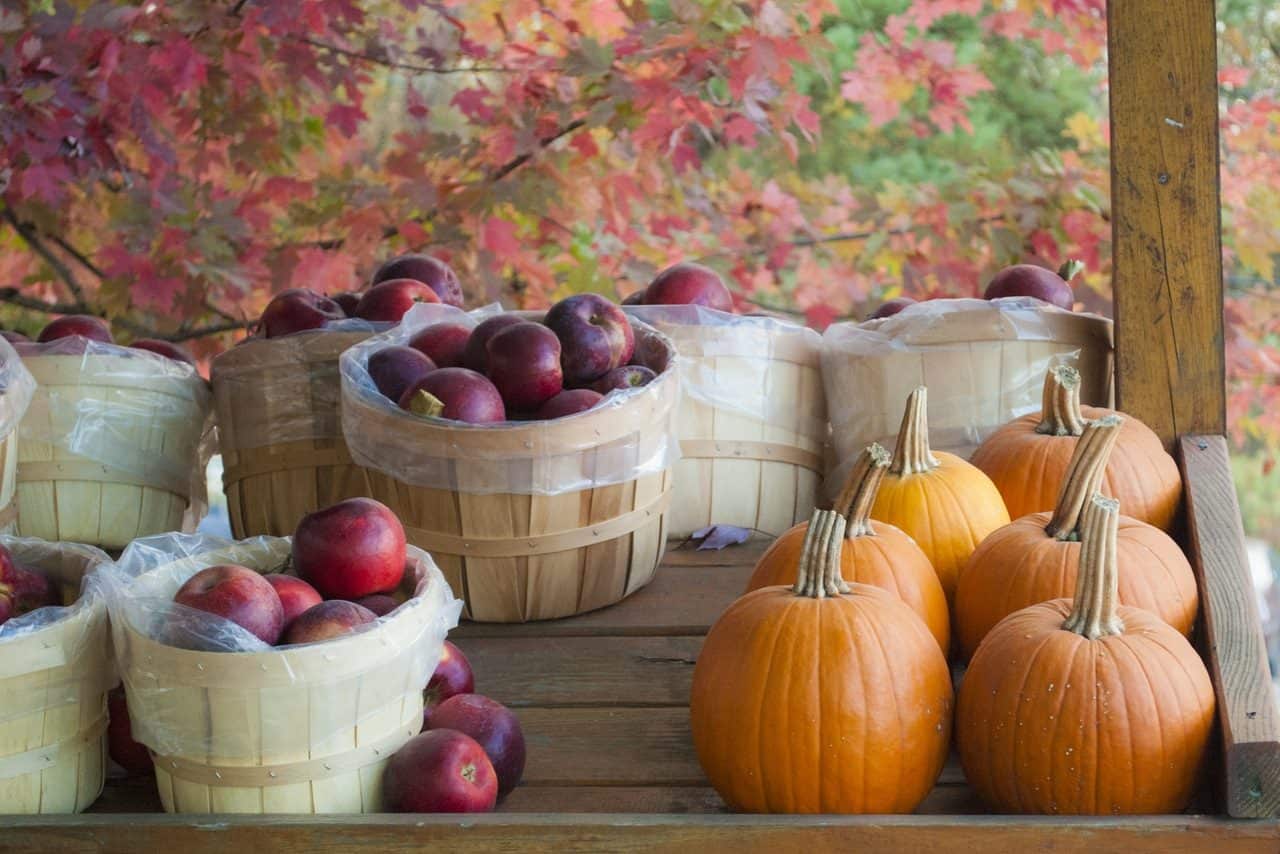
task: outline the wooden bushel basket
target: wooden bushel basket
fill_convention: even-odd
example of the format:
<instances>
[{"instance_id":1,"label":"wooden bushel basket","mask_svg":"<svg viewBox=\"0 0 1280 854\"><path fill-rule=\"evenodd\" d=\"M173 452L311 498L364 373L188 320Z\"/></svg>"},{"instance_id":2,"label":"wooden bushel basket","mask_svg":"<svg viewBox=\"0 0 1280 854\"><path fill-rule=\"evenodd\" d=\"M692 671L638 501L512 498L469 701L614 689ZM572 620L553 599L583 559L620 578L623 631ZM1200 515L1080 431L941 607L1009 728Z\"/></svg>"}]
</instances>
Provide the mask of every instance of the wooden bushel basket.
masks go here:
<instances>
[{"instance_id":1,"label":"wooden bushel basket","mask_svg":"<svg viewBox=\"0 0 1280 854\"><path fill-rule=\"evenodd\" d=\"M180 376L158 357L147 354L130 355L121 347L119 355L94 349L81 355L25 354L23 360L37 382L37 391L22 421L17 470L18 529L21 535L49 540L86 543L119 550L137 537L181 529L192 498L202 503L205 496L192 496L193 480L200 481L200 445L208 417L209 399L206 383L196 375ZM86 442L90 453L72 452L65 442L77 426L77 410L86 408L98 412L92 418L110 422Z\"/></svg>"},{"instance_id":2,"label":"wooden bushel basket","mask_svg":"<svg viewBox=\"0 0 1280 854\"><path fill-rule=\"evenodd\" d=\"M17 529L18 508L17 497L17 479L19 431L16 427L0 441L0 534L14 534Z\"/></svg>"},{"instance_id":3,"label":"wooden bushel basket","mask_svg":"<svg viewBox=\"0 0 1280 854\"><path fill-rule=\"evenodd\" d=\"M673 340L679 353L682 391L677 420L682 455L674 470L674 489L667 536L682 539L711 524L726 524L755 530L775 536L811 515L822 480L827 429L827 414L820 367L821 342L817 332L775 320L732 316L727 325L671 321L691 315L691 306L630 310ZM717 403L714 397L731 397L738 388L756 404L736 410L731 402Z\"/></svg>"},{"instance_id":4,"label":"wooden bushel basket","mask_svg":"<svg viewBox=\"0 0 1280 854\"><path fill-rule=\"evenodd\" d=\"M92 595L62 619L11 639L0 638L0 814L78 813L92 804L103 789L106 764L107 693L115 682L106 606L101 596ZM78 598L84 574L109 558L95 549L52 543L4 539L16 558L36 566L61 587L64 602Z\"/></svg>"},{"instance_id":5,"label":"wooden bushel basket","mask_svg":"<svg viewBox=\"0 0 1280 854\"><path fill-rule=\"evenodd\" d=\"M670 437L678 391L674 350L667 338L642 325L636 327L637 352L646 352L646 363L665 367L647 387L588 411L559 420L476 426L419 418L390 405L374 406L353 401L344 371L344 427L349 438L357 431L368 436L389 436L436 465L452 488L419 487L386 473L404 470L406 459L389 459L369 471L370 496L385 503L402 519L409 542L431 553L466 604L465 616L476 621L517 622L565 617L614 604L649 583L664 553L666 516L671 495L672 469L643 472L624 481L554 494L502 491L492 486L505 483L571 484L603 479L599 472L636 469L638 462L660 457Z\"/></svg>"},{"instance_id":6,"label":"wooden bushel basket","mask_svg":"<svg viewBox=\"0 0 1280 854\"><path fill-rule=\"evenodd\" d=\"M372 628L330 641L258 652L202 652L159 643L113 609L116 645L136 737L152 748L158 792L165 811L175 813L310 814L380 812L383 806L381 777L388 758L422 728L423 690L439 657L446 632L456 621L458 605L429 556L411 549L412 578L408 572L401 592L418 593ZM290 540L273 538L183 558L154 570L171 587L203 567L232 561L265 572L279 569L289 554Z\"/></svg>"},{"instance_id":7,"label":"wooden bushel basket","mask_svg":"<svg viewBox=\"0 0 1280 854\"><path fill-rule=\"evenodd\" d=\"M232 531L237 538L257 535L290 536L303 516L344 499L369 495L364 469L353 463L342 437L339 409L338 357L345 349L369 336L369 331L319 331L271 339L250 340L218 356L212 364L211 377L224 471L223 480Z\"/></svg>"}]
</instances>

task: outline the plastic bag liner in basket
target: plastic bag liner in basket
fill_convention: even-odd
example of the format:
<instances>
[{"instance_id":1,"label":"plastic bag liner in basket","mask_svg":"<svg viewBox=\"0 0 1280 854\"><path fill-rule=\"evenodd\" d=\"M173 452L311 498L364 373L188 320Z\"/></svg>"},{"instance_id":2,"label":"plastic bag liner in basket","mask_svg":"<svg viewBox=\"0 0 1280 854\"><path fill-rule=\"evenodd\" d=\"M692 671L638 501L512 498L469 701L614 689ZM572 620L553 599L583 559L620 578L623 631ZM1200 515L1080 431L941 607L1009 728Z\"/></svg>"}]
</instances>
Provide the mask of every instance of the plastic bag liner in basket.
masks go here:
<instances>
[{"instance_id":1,"label":"plastic bag liner in basket","mask_svg":"<svg viewBox=\"0 0 1280 854\"><path fill-rule=\"evenodd\" d=\"M119 549L136 537L196 524L206 507L205 469L211 447L210 393L207 384L192 365L145 351L73 336L42 344L20 344L18 350L37 383L36 394L21 424L18 488L21 533L55 540L86 542Z\"/></svg>"},{"instance_id":2,"label":"plastic bag liner in basket","mask_svg":"<svg viewBox=\"0 0 1280 854\"><path fill-rule=\"evenodd\" d=\"M34 379L11 344L6 340L0 337L0 532L10 532L16 523L18 508L15 500L18 457L18 427L32 400L36 387Z\"/></svg>"},{"instance_id":3,"label":"plastic bag liner in basket","mask_svg":"<svg viewBox=\"0 0 1280 854\"><path fill-rule=\"evenodd\" d=\"M638 320L630 319L636 338L636 359L658 374L647 386L613 391L592 409L555 420L476 425L406 413L377 391L367 371L368 356L380 347L402 343L423 327L446 320L473 326L493 308L469 315L444 305L417 305L398 327L349 349L341 356L343 429L353 457L367 469L371 496L392 508L402 520L409 541L433 554L446 576L466 601L466 617L477 621L510 622L560 618L614 604L651 581L665 549L667 513L672 495L672 466L679 454L675 423L679 387L676 352L669 339Z\"/></svg>"},{"instance_id":4,"label":"plastic bag liner in basket","mask_svg":"<svg viewBox=\"0 0 1280 854\"><path fill-rule=\"evenodd\" d=\"M839 464L826 478L826 491L833 494L858 453L873 441L893 448L907 395L920 384L928 387L930 441L933 448L968 457L987 436L1004 423L1040 409L1044 374L1054 362L1072 358L1082 377L1082 402L1109 406L1112 390L1112 323L1101 316L1066 311L1030 297L994 299L942 299L913 304L892 317L860 323L840 323L830 326L823 336L822 369L832 427L832 438Z\"/></svg>"},{"instance_id":5,"label":"plastic bag liner in basket","mask_svg":"<svg viewBox=\"0 0 1280 854\"><path fill-rule=\"evenodd\" d=\"M749 528L776 536L811 515L824 469L824 451L828 437L827 413L820 369L821 337L816 331L789 321L771 317L743 316L694 305L671 306L626 306L626 313L647 322L672 339L679 353L682 397L678 422L682 458L676 469L669 537L683 538L704 527L717 524Z\"/></svg>"},{"instance_id":6,"label":"plastic bag liner in basket","mask_svg":"<svg viewBox=\"0 0 1280 854\"><path fill-rule=\"evenodd\" d=\"M290 539L266 537L237 541L198 535L173 534L135 540L109 572L112 631L131 716L133 737L154 751L161 802L170 812L369 812L381 809L380 778L386 759L422 728L423 688L437 665L448 630L457 624L461 607L430 555L411 547L405 579L396 595L406 599L395 611L350 634L320 643L271 647L229 620L173 603L175 591L200 569L221 564L240 564L264 573L283 570L290 553Z\"/></svg>"},{"instance_id":7,"label":"plastic bag liner in basket","mask_svg":"<svg viewBox=\"0 0 1280 854\"><path fill-rule=\"evenodd\" d=\"M107 694L117 681L109 638L106 602L100 569L111 562L107 554L90 546L0 536L0 544L7 548L16 563L46 578L65 605L41 607L0 624L0 814L73 813L87 808L101 793L106 767Z\"/></svg>"}]
</instances>

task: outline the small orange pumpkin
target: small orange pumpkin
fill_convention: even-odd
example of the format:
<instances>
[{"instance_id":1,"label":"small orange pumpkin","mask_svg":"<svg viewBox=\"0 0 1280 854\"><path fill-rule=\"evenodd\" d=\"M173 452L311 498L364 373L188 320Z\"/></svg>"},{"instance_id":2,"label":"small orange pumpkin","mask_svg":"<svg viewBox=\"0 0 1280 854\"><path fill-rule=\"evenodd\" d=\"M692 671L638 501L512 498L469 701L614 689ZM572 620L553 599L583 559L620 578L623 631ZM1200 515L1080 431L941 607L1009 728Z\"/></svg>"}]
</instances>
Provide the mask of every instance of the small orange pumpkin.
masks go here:
<instances>
[{"instance_id":1,"label":"small orange pumpkin","mask_svg":"<svg viewBox=\"0 0 1280 854\"><path fill-rule=\"evenodd\" d=\"M1088 508L1074 600L1059 599L1020 610L997 625L977 649L959 688L955 738L967 781L996 812L1106 815L1180 812L1188 805L1213 725L1215 698L1207 669L1187 640L1152 613L1117 603L1117 559L1118 501L1096 495Z\"/></svg>"},{"instance_id":2,"label":"small orange pumpkin","mask_svg":"<svg viewBox=\"0 0 1280 854\"><path fill-rule=\"evenodd\" d=\"M933 565L950 604L953 600L957 575L979 543L994 530L1009 523L1010 519L999 491L983 472L957 456L944 452L931 452L928 439L926 387L920 386L908 398L893 460L881 486L871 514L874 519L896 526L915 540Z\"/></svg>"},{"instance_id":3,"label":"small orange pumpkin","mask_svg":"<svg viewBox=\"0 0 1280 854\"><path fill-rule=\"evenodd\" d=\"M923 619L943 651L947 651L950 640L950 617L942 587L927 557L911 537L892 525L870 519L871 508L891 459L887 451L880 444L871 444L858 458L832 508L846 519L845 541L840 562L843 580L880 587L896 595ZM809 522L802 522L780 535L760 558L747 586L747 593L765 586L794 584Z\"/></svg>"},{"instance_id":4,"label":"small orange pumpkin","mask_svg":"<svg viewBox=\"0 0 1280 854\"><path fill-rule=\"evenodd\" d=\"M998 429L975 451L970 461L989 476L1001 493L1012 518L1053 509L1075 447L1087 421L1119 413L1100 407L1080 406L1080 375L1073 367L1055 366L1046 373L1041 412L1019 418ZM1119 500L1126 515L1168 531L1172 526L1180 504L1182 488L1178 467L1155 433L1137 419L1127 416L1106 472L1100 491Z\"/></svg>"},{"instance_id":5,"label":"small orange pumpkin","mask_svg":"<svg viewBox=\"0 0 1280 854\"><path fill-rule=\"evenodd\" d=\"M1002 618L1031 605L1070 595L1075 588L1080 549L1080 519L1088 501L1097 490L1115 446L1123 434L1123 419L1109 414L1087 425L1077 445L1054 513L1029 514L993 532L977 548L959 575L954 610L955 633L962 655L970 656L984 637ZM1185 636L1192 632L1198 607L1198 595L1193 570L1179 546L1159 528L1123 515L1119 523L1119 596L1122 603L1151 611Z\"/></svg>"},{"instance_id":6,"label":"small orange pumpkin","mask_svg":"<svg viewBox=\"0 0 1280 854\"><path fill-rule=\"evenodd\" d=\"M875 586L846 583L840 576L845 520L835 511L816 511L810 521L794 587L772 586L753 591L733 602L710 630L695 666L691 697L691 727L698 758L710 782L733 810L761 813L908 813L915 809L933 787L948 755L953 695L947 661L922 620L898 598Z\"/></svg>"}]
</instances>

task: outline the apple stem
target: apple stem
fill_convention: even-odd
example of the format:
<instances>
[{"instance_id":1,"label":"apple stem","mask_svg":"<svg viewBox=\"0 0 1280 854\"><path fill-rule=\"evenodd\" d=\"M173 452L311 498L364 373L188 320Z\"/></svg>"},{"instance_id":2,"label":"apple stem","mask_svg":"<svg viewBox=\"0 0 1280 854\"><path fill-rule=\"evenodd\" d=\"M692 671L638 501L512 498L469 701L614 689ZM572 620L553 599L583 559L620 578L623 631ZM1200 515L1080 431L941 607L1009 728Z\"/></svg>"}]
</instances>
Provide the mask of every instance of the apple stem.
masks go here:
<instances>
[{"instance_id":1,"label":"apple stem","mask_svg":"<svg viewBox=\"0 0 1280 854\"><path fill-rule=\"evenodd\" d=\"M1043 388L1041 420L1034 429L1036 433L1054 436L1081 436L1084 429L1084 420L1080 405L1080 375L1077 369L1064 365L1055 365L1047 371Z\"/></svg>"},{"instance_id":2,"label":"apple stem","mask_svg":"<svg viewBox=\"0 0 1280 854\"><path fill-rule=\"evenodd\" d=\"M927 387L919 386L912 392L907 401L897 440L893 459L889 471L898 476L926 473L939 467L940 463L932 454L928 439L927 404Z\"/></svg>"},{"instance_id":3,"label":"apple stem","mask_svg":"<svg viewBox=\"0 0 1280 854\"><path fill-rule=\"evenodd\" d=\"M870 515L880 485L891 461L891 456L885 448L874 442L859 455L832 508L846 519L845 538L852 539L862 536L874 536L874 531L870 523Z\"/></svg>"},{"instance_id":4,"label":"apple stem","mask_svg":"<svg viewBox=\"0 0 1280 854\"><path fill-rule=\"evenodd\" d=\"M1057 272L1060 277L1065 281L1069 282L1077 275L1084 271L1085 267L1084 263L1076 259L1069 259L1061 265Z\"/></svg>"},{"instance_id":5,"label":"apple stem","mask_svg":"<svg viewBox=\"0 0 1280 854\"><path fill-rule=\"evenodd\" d=\"M851 588L841 575L841 556L846 524L845 518L836 510L816 510L811 517L806 535L798 568L797 580L792 589L795 595L813 598L831 597L851 592Z\"/></svg>"},{"instance_id":6,"label":"apple stem","mask_svg":"<svg viewBox=\"0 0 1280 854\"><path fill-rule=\"evenodd\" d=\"M435 396L424 390L420 390L412 396L407 410L422 417L439 417L445 409L444 403Z\"/></svg>"},{"instance_id":7,"label":"apple stem","mask_svg":"<svg viewBox=\"0 0 1280 854\"><path fill-rule=\"evenodd\" d=\"M1064 479L1062 488L1052 516L1045 530L1048 535L1060 541L1075 541L1080 539L1081 521L1091 497L1100 490L1111 450L1118 438L1123 419L1115 415L1108 415L1089 423L1077 443Z\"/></svg>"}]
</instances>

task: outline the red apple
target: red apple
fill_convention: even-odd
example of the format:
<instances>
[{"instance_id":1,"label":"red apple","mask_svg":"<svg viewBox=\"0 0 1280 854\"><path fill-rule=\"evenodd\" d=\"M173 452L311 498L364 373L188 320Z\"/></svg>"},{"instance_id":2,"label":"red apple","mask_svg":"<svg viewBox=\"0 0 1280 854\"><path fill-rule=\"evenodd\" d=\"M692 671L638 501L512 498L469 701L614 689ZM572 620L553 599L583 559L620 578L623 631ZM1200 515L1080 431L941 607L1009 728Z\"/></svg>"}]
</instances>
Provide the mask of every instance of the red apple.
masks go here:
<instances>
[{"instance_id":1,"label":"red apple","mask_svg":"<svg viewBox=\"0 0 1280 854\"><path fill-rule=\"evenodd\" d=\"M355 310L362 296L361 292L345 292L334 295L331 299L341 308L347 317L355 317Z\"/></svg>"},{"instance_id":2,"label":"red apple","mask_svg":"<svg viewBox=\"0 0 1280 854\"><path fill-rule=\"evenodd\" d=\"M406 542L403 526L393 512L383 504L368 498L351 498L307 515L299 523L295 531L292 549L293 566L299 575L328 599L356 599L367 595L394 590L403 578L406 562Z\"/></svg>"},{"instance_id":3,"label":"red apple","mask_svg":"<svg viewBox=\"0 0 1280 854\"><path fill-rule=\"evenodd\" d=\"M308 289L294 288L279 292L268 304L261 315L259 323L260 333L268 339L323 327L327 322L345 319L346 315L337 303Z\"/></svg>"},{"instance_id":4,"label":"red apple","mask_svg":"<svg viewBox=\"0 0 1280 854\"><path fill-rule=\"evenodd\" d=\"M386 616L398 608L401 603L394 597L388 594L380 593L366 596L356 600L357 604L367 609L379 617Z\"/></svg>"},{"instance_id":5,"label":"red apple","mask_svg":"<svg viewBox=\"0 0 1280 854\"><path fill-rule=\"evenodd\" d=\"M12 344L21 343L26 343L30 342L29 337L20 332L8 330L0 330L0 336Z\"/></svg>"},{"instance_id":6,"label":"red apple","mask_svg":"<svg viewBox=\"0 0 1280 854\"><path fill-rule=\"evenodd\" d=\"M989 300L1004 297L1026 296L1033 297L1070 311L1074 306L1074 297L1069 281L1084 268L1080 261L1068 260L1056 273L1040 266L1029 264L1020 264L1007 267L996 274L989 282L983 296Z\"/></svg>"},{"instance_id":7,"label":"red apple","mask_svg":"<svg viewBox=\"0 0 1280 854\"><path fill-rule=\"evenodd\" d=\"M149 749L134 740L124 689L118 686L108 694L108 708L109 718L107 736L109 757L131 775L140 775L150 773L153 768L153 761Z\"/></svg>"},{"instance_id":8,"label":"red apple","mask_svg":"<svg viewBox=\"0 0 1280 854\"><path fill-rule=\"evenodd\" d=\"M700 305L727 312L733 312L733 297L715 270L693 262L682 262L669 267L658 274L645 290L645 305L674 305L681 304Z\"/></svg>"},{"instance_id":9,"label":"red apple","mask_svg":"<svg viewBox=\"0 0 1280 854\"><path fill-rule=\"evenodd\" d=\"M399 345L381 348L369 356L367 368L371 378L379 391L393 402L398 402L409 388L436 369L432 360L416 349Z\"/></svg>"},{"instance_id":10,"label":"red apple","mask_svg":"<svg viewBox=\"0 0 1280 854\"><path fill-rule=\"evenodd\" d=\"M384 800L388 811L404 813L448 813L487 812L495 806L498 794L498 781L495 770L481 745L464 733L443 729L434 729L413 737L390 758L384 771L383 782Z\"/></svg>"},{"instance_id":11,"label":"red apple","mask_svg":"<svg viewBox=\"0 0 1280 854\"><path fill-rule=\"evenodd\" d=\"M414 383L399 400L400 407L409 412L426 417L436 417L476 424L501 422L506 420L504 402L498 390L488 378L467 368L439 368Z\"/></svg>"},{"instance_id":12,"label":"red apple","mask_svg":"<svg viewBox=\"0 0 1280 854\"><path fill-rule=\"evenodd\" d=\"M559 339L561 346L561 363L565 385L572 387L588 384L631 359L635 346L633 330L628 319L621 309L603 296L589 293L573 295L557 303L547 312L544 323ZM490 349L491 359L493 345L491 341Z\"/></svg>"},{"instance_id":13,"label":"red apple","mask_svg":"<svg viewBox=\"0 0 1280 854\"><path fill-rule=\"evenodd\" d=\"M113 343L113 337L106 323L100 318L87 315L67 315L53 320L43 328L36 340L40 343L45 343L71 336L80 336L87 339L104 343Z\"/></svg>"},{"instance_id":14,"label":"red apple","mask_svg":"<svg viewBox=\"0 0 1280 854\"><path fill-rule=\"evenodd\" d=\"M514 314L500 314L482 321L471 333L464 351L463 366L483 374L488 374L488 365L487 346L490 339L499 332L505 329L528 321Z\"/></svg>"},{"instance_id":15,"label":"red apple","mask_svg":"<svg viewBox=\"0 0 1280 854\"><path fill-rule=\"evenodd\" d=\"M53 607L62 605L57 585L51 582L47 576L36 570L15 564L6 574L2 582L8 586L13 602L13 616L20 616L43 607Z\"/></svg>"},{"instance_id":16,"label":"red apple","mask_svg":"<svg viewBox=\"0 0 1280 854\"><path fill-rule=\"evenodd\" d=\"M549 420L564 417L586 411L595 406L604 396L600 393L591 389L581 388L563 391L542 404L534 415L535 420Z\"/></svg>"},{"instance_id":17,"label":"red apple","mask_svg":"<svg viewBox=\"0 0 1280 854\"><path fill-rule=\"evenodd\" d=\"M398 257L385 263L373 274L372 285L395 279L411 279L428 284L443 303L458 307L463 306L463 294L457 275L448 264L430 255L410 254Z\"/></svg>"},{"instance_id":18,"label":"red apple","mask_svg":"<svg viewBox=\"0 0 1280 854\"><path fill-rule=\"evenodd\" d=\"M424 691L424 730L430 725L430 716L435 707L444 701L456 695L473 693L475 689L474 676L471 666L462 651L449 641L445 641L438 664Z\"/></svg>"},{"instance_id":19,"label":"red apple","mask_svg":"<svg viewBox=\"0 0 1280 854\"><path fill-rule=\"evenodd\" d=\"M273 573L264 576L265 580L274 588L281 602L283 610L283 624L286 629L301 614L323 601L318 591L305 581L299 578L281 573Z\"/></svg>"},{"instance_id":20,"label":"red apple","mask_svg":"<svg viewBox=\"0 0 1280 854\"><path fill-rule=\"evenodd\" d=\"M622 305L645 305L647 293L645 288L641 288L624 298L621 302Z\"/></svg>"},{"instance_id":21,"label":"red apple","mask_svg":"<svg viewBox=\"0 0 1280 854\"><path fill-rule=\"evenodd\" d=\"M488 375L499 392L507 409L511 411L532 411L560 392L563 386L561 342L551 329L541 324L525 321L501 330L489 339L487 345Z\"/></svg>"},{"instance_id":22,"label":"red apple","mask_svg":"<svg viewBox=\"0 0 1280 854\"><path fill-rule=\"evenodd\" d=\"M376 614L361 605L346 600L332 600L319 603L301 614L288 626L281 639L281 645L314 643L334 639L351 633L361 626L375 622L378 618Z\"/></svg>"},{"instance_id":23,"label":"red apple","mask_svg":"<svg viewBox=\"0 0 1280 854\"><path fill-rule=\"evenodd\" d=\"M131 348L151 352L175 361L185 363L194 367L196 362L193 356L185 349L171 342L158 339L144 339L136 340L128 346Z\"/></svg>"},{"instance_id":24,"label":"red apple","mask_svg":"<svg viewBox=\"0 0 1280 854\"><path fill-rule=\"evenodd\" d=\"M400 278L387 280L374 285L362 296L356 308L355 316L366 320L398 323L409 310L417 303L437 303L441 301L433 289L424 283L413 279Z\"/></svg>"},{"instance_id":25,"label":"red apple","mask_svg":"<svg viewBox=\"0 0 1280 854\"><path fill-rule=\"evenodd\" d=\"M181 586L174 598L175 603L223 617L237 624L267 644L275 644L285 623L282 603L274 588L262 575L244 566L227 564L209 567L196 573Z\"/></svg>"},{"instance_id":26,"label":"red apple","mask_svg":"<svg viewBox=\"0 0 1280 854\"><path fill-rule=\"evenodd\" d=\"M471 329L463 324L443 322L427 326L408 340L408 346L423 353L441 368L464 366L466 349L471 335Z\"/></svg>"},{"instance_id":27,"label":"red apple","mask_svg":"<svg viewBox=\"0 0 1280 854\"><path fill-rule=\"evenodd\" d=\"M442 702L431 714L431 731L446 729L456 730L470 736L480 744L489 758L497 775L499 794L504 796L519 783L525 765L526 751L525 741L518 719L507 707L485 696L473 693L457 695Z\"/></svg>"},{"instance_id":28,"label":"red apple","mask_svg":"<svg viewBox=\"0 0 1280 854\"><path fill-rule=\"evenodd\" d=\"M867 317L868 320L884 318L895 315L909 306L918 303L915 299L903 296L888 300L882 303L871 313Z\"/></svg>"},{"instance_id":29,"label":"red apple","mask_svg":"<svg viewBox=\"0 0 1280 854\"><path fill-rule=\"evenodd\" d=\"M591 388L602 395L606 395L613 390L624 390L644 386L657 377L656 373L651 369L642 365L625 365L613 369L591 385Z\"/></svg>"},{"instance_id":30,"label":"red apple","mask_svg":"<svg viewBox=\"0 0 1280 854\"><path fill-rule=\"evenodd\" d=\"M10 589L2 583L0 583L0 625L2 625L14 616L14 606Z\"/></svg>"}]
</instances>

